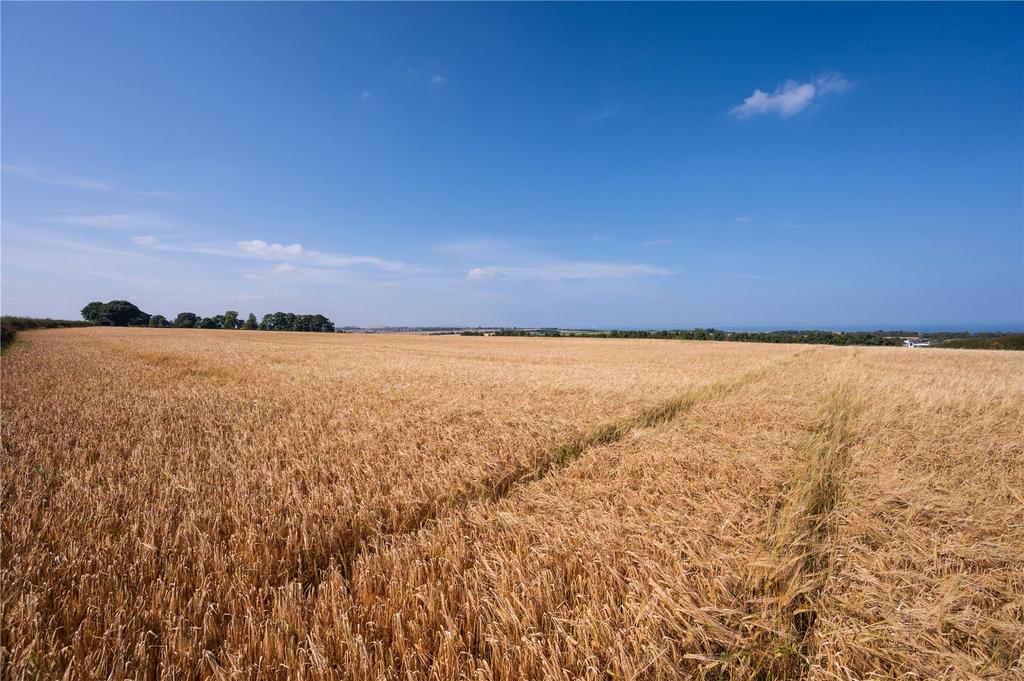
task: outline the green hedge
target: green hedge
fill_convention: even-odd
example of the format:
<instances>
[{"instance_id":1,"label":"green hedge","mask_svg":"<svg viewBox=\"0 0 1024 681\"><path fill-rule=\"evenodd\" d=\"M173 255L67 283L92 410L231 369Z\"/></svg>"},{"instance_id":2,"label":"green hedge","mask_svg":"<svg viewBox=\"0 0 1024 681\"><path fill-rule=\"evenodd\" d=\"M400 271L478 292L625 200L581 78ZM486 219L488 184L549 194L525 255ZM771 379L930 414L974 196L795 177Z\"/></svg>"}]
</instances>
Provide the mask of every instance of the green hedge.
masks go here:
<instances>
[{"instance_id":1,"label":"green hedge","mask_svg":"<svg viewBox=\"0 0 1024 681\"><path fill-rule=\"evenodd\" d=\"M37 318L10 316L1 316L0 321L0 346L5 348L13 342L18 331L33 329L39 329L73 327L91 326L87 321L64 320L45 318Z\"/></svg>"}]
</instances>

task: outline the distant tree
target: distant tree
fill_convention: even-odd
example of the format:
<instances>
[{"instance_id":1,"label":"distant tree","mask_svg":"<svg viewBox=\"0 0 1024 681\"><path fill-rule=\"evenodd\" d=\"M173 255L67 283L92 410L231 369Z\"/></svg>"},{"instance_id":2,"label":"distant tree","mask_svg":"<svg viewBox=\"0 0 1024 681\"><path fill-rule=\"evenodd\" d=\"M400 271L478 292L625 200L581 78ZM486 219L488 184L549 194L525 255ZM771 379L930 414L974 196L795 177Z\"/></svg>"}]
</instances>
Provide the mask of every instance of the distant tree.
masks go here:
<instances>
[{"instance_id":1,"label":"distant tree","mask_svg":"<svg viewBox=\"0 0 1024 681\"><path fill-rule=\"evenodd\" d=\"M297 315L293 313L276 312L264 316L262 321L259 325L259 330L282 331L323 332L335 332L335 326L328 318L320 314L308 315Z\"/></svg>"},{"instance_id":2,"label":"distant tree","mask_svg":"<svg viewBox=\"0 0 1024 681\"><path fill-rule=\"evenodd\" d=\"M151 316L142 311L131 302L123 300L114 300L107 303L92 302L85 306L81 312L84 320L98 324L120 326L146 326L149 322Z\"/></svg>"},{"instance_id":3,"label":"distant tree","mask_svg":"<svg viewBox=\"0 0 1024 681\"><path fill-rule=\"evenodd\" d=\"M115 300L107 303L104 310L104 315L110 319L115 326L143 326L148 324L150 316L129 301L121 300Z\"/></svg>"},{"instance_id":4,"label":"distant tree","mask_svg":"<svg viewBox=\"0 0 1024 681\"><path fill-rule=\"evenodd\" d=\"M93 323L99 323L103 312L104 303L99 301L95 301L87 304L81 311L81 315L84 320Z\"/></svg>"},{"instance_id":5,"label":"distant tree","mask_svg":"<svg viewBox=\"0 0 1024 681\"><path fill-rule=\"evenodd\" d=\"M195 327L203 329L210 329L219 328L215 319L208 317L204 317L196 322Z\"/></svg>"},{"instance_id":6,"label":"distant tree","mask_svg":"<svg viewBox=\"0 0 1024 681\"><path fill-rule=\"evenodd\" d=\"M211 319L213 323L213 328L226 328L224 321L225 319L224 315L214 315Z\"/></svg>"},{"instance_id":7,"label":"distant tree","mask_svg":"<svg viewBox=\"0 0 1024 681\"><path fill-rule=\"evenodd\" d=\"M228 310L223 314L223 328L228 329L236 329L238 326L238 311Z\"/></svg>"},{"instance_id":8,"label":"distant tree","mask_svg":"<svg viewBox=\"0 0 1024 681\"><path fill-rule=\"evenodd\" d=\"M165 327L169 326L167 319L161 315L157 314L151 316L148 325L151 327Z\"/></svg>"},{"instance_id":9,"label":"distant tree","mask_svg":"<svg viewBox=\"0 0 1024 681\"><path fill-rule=\"evenodd\" d=\"M335 325L331 320L320 314L311 315L311 321L309 327L309 331L320 332L335 332Z\"/></svg>"},{"instance_id":10,"label":"distant tree","mask_svg":"<svg viewBox=\"0 0 1024 681\"><path fill-rule=\"evenodd\" d=\"M195 327L197 320L198 320L197 315L191 312L182 312L177 315L173 324L175 327L186 328L190 328Z\"/></svg>"},{"instance_id":11,"label":"distant tree","mask_svg":"<svg viewBox=\"0 0 1024 681\"><path fill-rule=\"evenodd\" d=\"M249 313L246 321L241 328L244 330L254 330L258 327L255 315L253 313Z\"/></svg>"}]
</instances>

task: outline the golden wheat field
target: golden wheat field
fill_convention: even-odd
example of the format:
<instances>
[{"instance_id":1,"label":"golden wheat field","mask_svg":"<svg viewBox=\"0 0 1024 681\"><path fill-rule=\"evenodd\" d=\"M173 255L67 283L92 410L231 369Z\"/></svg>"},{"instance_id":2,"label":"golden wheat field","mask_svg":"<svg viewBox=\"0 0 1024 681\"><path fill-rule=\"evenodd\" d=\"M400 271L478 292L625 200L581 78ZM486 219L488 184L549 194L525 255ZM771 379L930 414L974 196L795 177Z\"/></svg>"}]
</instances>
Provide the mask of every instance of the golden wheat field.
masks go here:
<instances>
[{"instance_id":1,"label":"golden wheat field","mask_svg":"<svg viewBox=\"0 0 1024 681\"><path fill-rule=\"evenodd\" d=\"M2 501L0 674L5 678L134 679L1024 679L1024 353L595 339L496 338L86 328L26 332L2 357Z\"/></svg>"}]
</instances>

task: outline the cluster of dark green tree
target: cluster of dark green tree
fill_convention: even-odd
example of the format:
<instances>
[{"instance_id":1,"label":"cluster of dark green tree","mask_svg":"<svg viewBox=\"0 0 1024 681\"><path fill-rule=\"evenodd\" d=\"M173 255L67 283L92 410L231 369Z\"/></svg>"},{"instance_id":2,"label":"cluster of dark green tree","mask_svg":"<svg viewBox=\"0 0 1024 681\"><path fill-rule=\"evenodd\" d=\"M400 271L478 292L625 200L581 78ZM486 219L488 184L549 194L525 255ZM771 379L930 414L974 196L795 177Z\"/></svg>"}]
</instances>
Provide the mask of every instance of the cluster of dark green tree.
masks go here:
<instances>
[{"instance_id":1,"label":"cluster of dark green tree","mask_svg":"<svg viewBox=\"0 0 1024 681\"><path fill-rule=\"evenodd\" d=\"M124 300L113 300L106 303L96 301L88 303L81 311L82 318L87 322L98 325L113 326L147 326L150 322L152 316L144 312L131 302Z\"/></svg>"},{"instance_id":2,"label":"cluster of dark green tree","mask_svg":"<svg viewBox=\"0 0 1024 681\"><path fill-rule=\"evenodd\" d=\"M258 327L260 330L281 331L335 332L335 327L331 320L321 314L307 315L298 315L291 313L276 312L264 316Z\"/></svg>"},{"instance_id":3,"label":"cluster of dark green tree","mask_svg":"<svg viewBox=\"0 0 1024 681\"><path fill-rule=\"evenodd\" d=\"M335 327L331 320L320 314L306 315L278 312L264 316L262 322L257 323L255 315L250 313L244 321L240 317L238 312L232 310L210 317L202 317L191 312L180 312L172 322L160 314L151 315L144 312L129 301L115 300L107 303L91 302L82 309L81 314L85 321L97 325L167 327L186 328L260 330L320 332L335 332Z\"/></svg>"},{"instance_id":4,"label":"cluster of dark green tree","mask_svg":"<svg viewBox=\"0 0 1024 681\"><path fill-rule=\"evenodd\" d=\"M237 311L229 310L223 314L210 317L202 317L191 312L183 312L178 314L173 321L168 321L161 315L153 315L148 325L152 327L166 327L216 329L232 329L255 330L257 326L255 315L250 313L244 322Z\"/></svg>"}]
</instances>

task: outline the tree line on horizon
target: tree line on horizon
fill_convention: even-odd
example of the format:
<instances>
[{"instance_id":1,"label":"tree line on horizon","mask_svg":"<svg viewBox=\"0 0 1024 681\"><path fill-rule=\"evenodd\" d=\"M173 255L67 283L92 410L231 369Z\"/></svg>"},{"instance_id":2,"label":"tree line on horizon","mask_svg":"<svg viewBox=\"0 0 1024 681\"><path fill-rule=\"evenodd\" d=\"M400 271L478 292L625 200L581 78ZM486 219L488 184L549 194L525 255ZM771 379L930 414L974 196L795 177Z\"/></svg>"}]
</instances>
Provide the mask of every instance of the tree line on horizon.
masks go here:
<instances>
[{"instance_id":1,"label":"tree line on horizon","mask_svg":"<svg viewBox=\"0 0 1024 681\"><path fill-rule=\"evenodd\" d=\"M845 346L901 346L905 337L920 336L920 332L903 330L852 331L842 332L823 330L784 330L760 332L743 332L725 331L712 328L698 328L687 330L650 330L568 331L551 328L528 329L516 328L502 328L492 333L496 336L568 337L729 341L742 342L816 344ZM1024 334L1013 332L933 332L926 334L933 342L935 347L1024 350ZM478 331L463 331L461 335L485 335Z\"/></svg>"},{"instance_id":2,"label":"tree line on horizon","mask_svg":"<svg viewBox=\"0 0 1024 681\"><path fill-rule=\"evenodd\" d=\"M621 330L599 331L564 331L550 328L529 330L505 328L494 332L495 336L528 336L606 338L731 341L744 342L820 344L837 345L903 345L899 335L888 335L883 332L839 332L820 330L790 330L763 332L736 332L724 331L712 328L699 328L687 330Z\"/></svg>"},{"instance_id":3,"label":"tree line on horizon","mask_svg":"<svg viewBox=\"0 0 1024 681\"><path fill-rule=\"evenodd\" d=\"M264 315L258 323L255 314L249 313L244 322L237 311L229 310L222 314L204 317L191 312L181 312L171 321L162 315L146 313L127 300L114 300L106 303L96 301L88 303L81 311L82 318L88 323L107 326L145 326L157 328L189 328L315 332L336 332L335 324L323 314L300 314L277 312Z\"/></svg>"}]
</instances>

